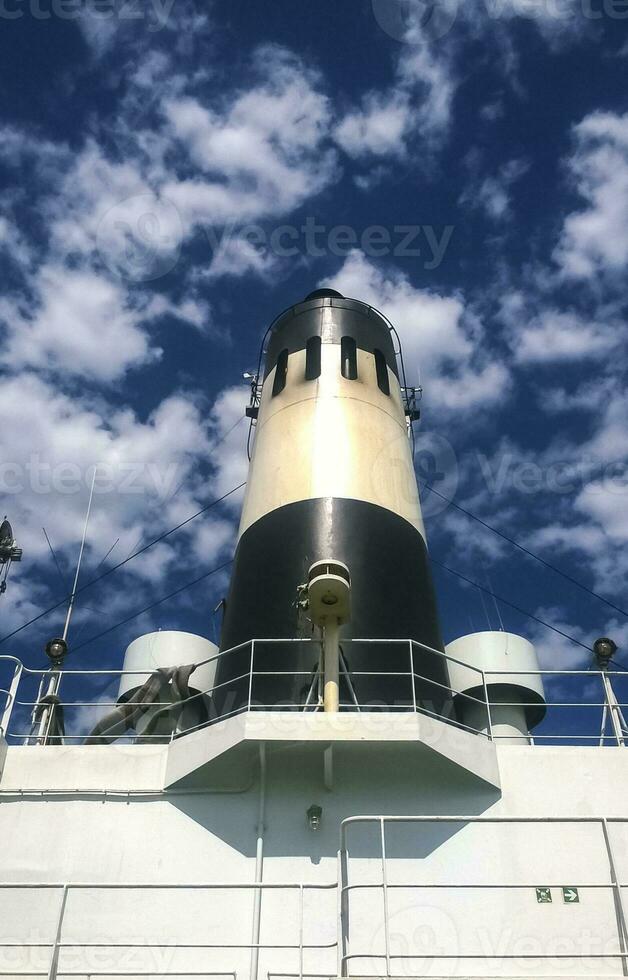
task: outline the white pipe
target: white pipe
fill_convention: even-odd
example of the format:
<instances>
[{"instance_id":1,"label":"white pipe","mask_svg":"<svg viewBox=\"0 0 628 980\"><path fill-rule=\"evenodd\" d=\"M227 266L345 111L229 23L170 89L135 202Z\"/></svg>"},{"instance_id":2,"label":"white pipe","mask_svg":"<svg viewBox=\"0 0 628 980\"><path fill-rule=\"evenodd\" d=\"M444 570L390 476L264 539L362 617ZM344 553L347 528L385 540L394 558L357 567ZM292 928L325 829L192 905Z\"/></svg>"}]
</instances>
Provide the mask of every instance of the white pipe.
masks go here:
<instances>
[{"instance_id":1,"label":"white pipe","mask_svg":"<svg viewBox=\"0 0 628 980\"><path fill-rule=\"evenodd\" d=\"M490 719L487 715L487 705L471 703L466 704L462 709L464 724L477 733L486 735L490 734L500 744L530 744L530 736L524 707L513 703L503 705L495 700L490 700Z\"/></svg>"},{"instance_id":2,"label":"white pipe","mask_svg":"<svg viewBox=\"0 0 628 980\"><path fill-rule=\"evenodd\" d=\"M337 619L331 617L326 623L323 630L324 680L324 712L338 712L339 708L339 623Z\"/></svg>"},{"instance_id":3,"label":"white pipe","mask_svg":"<svg viewBox=\"0 0 628 980\"><path fill-rule=\"evenodd\" d=\"M266 796L266 744L262 741L259 748L260 758L260 784L256 852L255 883L261 886L263 879L264 832L265 828ZM257 886L254 890L254 901L252 935L251 939L250 980L258 980L259 949L261 921L262 888Z\"/></svg>"}]
</instances>

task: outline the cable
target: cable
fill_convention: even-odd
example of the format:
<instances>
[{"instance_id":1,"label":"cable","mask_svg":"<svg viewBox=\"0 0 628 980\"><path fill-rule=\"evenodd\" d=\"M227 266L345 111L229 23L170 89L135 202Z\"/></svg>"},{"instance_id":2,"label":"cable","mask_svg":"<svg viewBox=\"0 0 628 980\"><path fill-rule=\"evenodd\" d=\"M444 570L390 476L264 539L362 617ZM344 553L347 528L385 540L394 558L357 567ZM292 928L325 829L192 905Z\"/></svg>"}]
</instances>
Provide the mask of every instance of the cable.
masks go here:
<instances>
[{"instance_id":1,"label":"cable","mask_svg":"<svg viewBox=\"0 0 628 980\"><path fill-rule=\"evenodd\" d=\"M73 653L92 643L93 643L143 614L231 565L234 559L232 558L215 567L131 614L112 626L89 638L77 646L73 647ZM555 632L591 653L590 647L563 631L513 603L501 596L495 596L499 601L543 626ZM495 595L487 588L482 586L431 556L430 561L469 584L488 594Z\"/></svg>"},{"instance_id":2,"label":"cable","mask_svg":"<svg viewBox=\"0 0 628 980\"><path fill-rule=\"evenodd\" d=\"M222 444L227 437L246 416L243 415L237 419L235 423L230 427L218 441L211 446L211 452L213 452L218 446ZM184 478L166 500L163 502L162 507L164 507L174 499L184 485L186 481ZM133 547L132 552L140 545L144 539L145 535L141 534ZM107 556L111 552L107 552L100 564L102 564Z\"/></svg>"},{"instance_id":3,"label":"cable","mask_svg":"<svg viewBox=\"0 0 628 980\"><path fill-rule=\"evenodd\" d=\"M123 620L93 636L89 638L82 643L72 648L73 653L94 642L117 629L160 604L175 596L231 565L233 561L233 557L227 561L204 573L195 579L188 582L166 595L156 600L138 611L134 612Z\"/></svg>"},{"instance_id":4,"label":"cable","mask_svg":"<svg viewBox=\"0 0 628 980\"><path fill-rule=\"evenodd\" d=\"M493 532L526 554L579 588L606 604L615 611L628 618L628 612L574 578L567 573L528 549L498 529L490 525L479 517L455 502L429 484L424 482L423 487L441 498L459 511Z\"/></svg>"},{"instance_id":5,"label":"cable","mask_svg":"<svg viewBox=\"0 0 628 980\"><path fill-rule=\"evenodd\" d=\"M87 582L76 591L76 596L111 574L167 537L191 522L225 499L245 486L246 480L220 497L210 502L195 513L148 543L100 575ZM29 620L8 634L0 638L0 643L3 643L31 625L62 606L70 597L66 596L61 600Z\"/></svg>"},{"instance_id":6,"label":"cable","mask_svg":"<svg viewBox=\"0 0 628 980\"><path fill-rule=\"evenodd\" d=\"M111 553L119 542L120 538L118 537L111 546L101 560L96 568L96 572L102 566Z\"/></svg>"},{"instance_id":7,"label":"cable","mask_svg":"<svg viewBox=\"0 0 628 980\"><path fill-rule=\"evenodd\" d=\"M468 578L461 573L430 556L430 562L442 568L446 571L481 591L492 595L501 602L518 612L560 635L581 647L589 652L592 652L591 647L580 641L556 627L550 624L524 609L518 606L501 596L497 595L478 583Z\"/></svg>"},{"instance_id":8,"label":"cable","mask_svg":"<svg viewBox=\"0 0 628 980\"><path fill-rule=\"evenodd\" d=\"M45 527L41 527L46 539L47 544L57 569L59 577L64 589L68 592L68 584L61 568L56 554L53 548Z\"/></svg>"}]
</instances>

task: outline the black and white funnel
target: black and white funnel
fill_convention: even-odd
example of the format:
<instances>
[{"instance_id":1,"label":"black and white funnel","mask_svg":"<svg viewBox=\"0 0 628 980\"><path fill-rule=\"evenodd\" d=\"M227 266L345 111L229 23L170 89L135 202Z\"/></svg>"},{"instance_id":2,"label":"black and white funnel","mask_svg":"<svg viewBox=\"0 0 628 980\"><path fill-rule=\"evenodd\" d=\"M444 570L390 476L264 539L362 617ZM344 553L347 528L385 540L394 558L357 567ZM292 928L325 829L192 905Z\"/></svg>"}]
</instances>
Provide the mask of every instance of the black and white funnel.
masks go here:
<instances>
[{"instance_id":1,"label":"black and white funnel","mask_svg":"<svg viewBox=\"0 0 628 980\"><path fill-rule=\"evenodd\" d=\"M297 592L315 561L332 558L347 565L352 579L351 620L341 628L340 642L358 700L362 706L393 705L403 708L412 704L409 643L359 643L352 640L413 640L437 650L443 649L395 351L388 323L374 308L327 289L318 290L277 318L269 335L255 440L221 642L222 651L254 639L312 637L312 624L298 611ZM303 704L318 657L317 645L260 643L255 649L253 700L272 707L282 703ZM415 697L438 712L442 710L448 680L443 660L435 653L414 648ZM223 684L222 711L234 710L248 695L248 681L235 680L247 671L248 653L224 658L216 681ZM341 684L341 703L352 703ZM289 674L259 676L264 671L285 671Z\"/></svg>"}]
</instances>

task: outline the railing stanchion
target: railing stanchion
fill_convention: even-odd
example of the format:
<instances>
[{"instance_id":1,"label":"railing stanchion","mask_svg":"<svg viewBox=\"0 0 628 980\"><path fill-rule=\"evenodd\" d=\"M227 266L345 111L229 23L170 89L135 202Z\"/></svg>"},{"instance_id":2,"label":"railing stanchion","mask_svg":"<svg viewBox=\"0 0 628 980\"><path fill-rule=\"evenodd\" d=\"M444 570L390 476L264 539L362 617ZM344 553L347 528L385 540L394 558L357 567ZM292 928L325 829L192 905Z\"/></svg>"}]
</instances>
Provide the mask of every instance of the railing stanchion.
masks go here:
<instances>
[{"instance_id":1,"label":"railing stanchion","mask_svg":"<svg viewBox=\"0 0 628 980\"><path fill-rule=\"evenodd\" d=\"M338 855L337 882L337 952L338 964L337 968L338 976L342 978L347 976L347 953L349 925L347 888L348 884L348 855L344 830L345 826L341 825L341 837Z\"/></svg>"},{"instance_id":2,"label":"railing stanchion","mask_svg":"<svg viewBox=\"0 0 628 980\"><path fill-rule=\"evenodd\" d=\"M304 960L304 887L302 882L299 885L299 980L303 980Z\"/></svg>"},{"instance_id":3,"label":"railing stanchion","mask_svg":"<svg viewBox=\"0 0 628 980\"><path fill-rule=\"evenodd\" d=\"M61 901L58 916L54 942L47 976L49 980L56 980L58 967L59 954L62 930L68 892L68 883L63 885Z\"/></svg>"},{"instance_id":4,"label":"railing stanchion","mask_svg":"<svg viewBox=\"0 0 628 980\"><path fill-rule=\"evenodd\" d=\"M254 668L254 655L255 641L253 638L251 641L250 666L249 684L248 693L248 711L250 712L251 708L252 698L253 674Z\"/></svg>"},{"instance_id":5,"label":"railing stanchion","mask_svg":"<svg viewBox=\"0 0 628 980\"><path fill-rule=\"evenodd\" d=\"M385 954L386 962L386 976L391 977L389 922L388 889L386 859L385 824L385 818L381 816L380 821L381 851L382 859L382 876L384 919Z\"/></svg>"},{"instance_id":6,"label":"railing stanchion","mask_svg":"<svg viewBox=\"0 0 628 980\"><path fill-rule=\"evenodd\" d=\"M413 641L409 639L410 666L413 710L415 714L417 712L416 683L415 678L413 648Z\"/></svg>"},{"instance_id":7,"label":"railing stanchion","mask_svg":"<svg viewBox=\"0 0 628 980\"><path fill-rule=\"evenodd\" d=\"M18 662L15 667L13 677L10 686L5 707L0 724L1 733L6 741L8 734L12 711L16 700L17 692L21 678L23 668L22 664Z\"/></svg>"},{"instance_id":8,"label":"railing stanchion","mask_svg":"<svg viewBox=\"0 0 628 980\"><path fill-rule=\"evenodd\" d=\"M603 817L601 821L603 831L610 871L612 885L614 890L619 929L620 947L622 954L622 960L623 974L628 977L628 926L624 906L621 885L618 876L608 826L608 821Z\"/></svg>"},{"instance_id":9,"label":"railing stanchion","mask_svg":"<svg viewBox=\"0 0 628 980\"><path fill-rule=\"evenodd\" d=\"M488 739L493 741L492 723L490 705L487 682L486 681L486 672L482 669L481 671L484 695L486 704L487 717Z\"/></svg>"}]
</instances>

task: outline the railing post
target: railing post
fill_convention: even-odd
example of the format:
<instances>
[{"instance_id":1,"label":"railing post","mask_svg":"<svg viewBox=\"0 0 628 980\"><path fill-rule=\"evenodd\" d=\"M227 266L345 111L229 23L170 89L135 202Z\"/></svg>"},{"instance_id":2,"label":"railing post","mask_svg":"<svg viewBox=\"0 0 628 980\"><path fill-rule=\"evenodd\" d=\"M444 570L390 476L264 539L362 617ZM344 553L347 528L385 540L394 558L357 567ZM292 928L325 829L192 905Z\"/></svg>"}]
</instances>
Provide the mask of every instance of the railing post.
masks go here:
<instances>
[{"instance_id":1,"label":"railing post","mask_svg":"<svg viewBox=\"0 0 628 980\"><path fill-rule=\"evenodd\" d=\"M53 701L44 712L42 716L42 722L39 734L43 736L40 744L47 745L49 741L51 731L57 709L57 705ZM48 694L58 698L62 680L62 673L60 668L53 672L48 690Z\"/></svg>"},{"instance_id":2,"label":"railing post","mask_svg":"<svg viewBox=\"0 0 628 980\"><path fill-rule=\"evenodd\" d=\"M621 886L618 876L607 821L605 817L601 821L610 869L611 880L615 896L615 900L619 929L620 947L622 955L622 960L623 974L628 977L628 928L624 906Z\"/></svg>"},{"instance_id":3,"label":"railing post","mask_svg":"<svg viewBox=\"0 0 628 980\"><path fill-rule=\"evenodd\" d=\"M617 746L625 746L625 737L620 716L617 701L613 689L612 684L606 672L602 670L602 677L605 695L605 700L604 717L610 716L613 732ZM604 735L605 721L603 721L602 738Z\"/></svg>"},{"instance_id":4,"label":"railing post","mask_svg":"<svg viewBox=\"0 0 628 980\"><path fill-rule=\"evenodd\" d=\"M248 711L251 712L252 692L253 681L254 659L254 653L255 641L253 638L251 641L250 666L249 686L248 693Z\"/></svg>"},{"instance_id":5,"label":"railing post","mask_svg":"<svg viewBox=\"0 0 628 980\"><path fill-rule=\"evenodd\" d=\"M386 976L391 977L390 958L389 914L388 897L388 889L386 859L385 824L385 818L381 816L380 821L381 851L382 859L382 877L383 895L384 917L385 952L386 964Z\"/></svg>"},{"instance_id":6,"label":"railing post","mask_svg":"<svg viewBox=\"0 0 628 980\"><path fill-rule=\"evenodd\" d=\"M63 923L68 892L68 884L63 884L62 896L59 911L55 936L48 973L48 980L56 980L58 966L59 952Z\"/></svg>"},{"instance_id":7,"label":"railing post","mask_svg":"<svg viewBox=\"0 0 628 980\"><path fill-rule=\"evenodd\" d=\"M487 715L488 739L493 741L492 723L488 690L485 671L482 668L481 672L482 676L482 681L486 705Z\"/></svg>"},{"instance_id":8,"label":"railing post","mask_svg":"<svg viewBox=\"0 0 628 980\"><path fill-rule=\"evenodd\" d=\"M304 887L302 882L299 885L299 975L299 980L303 980L304 958Z\"/></svg>"},{"instance_id":9,"label":"railing post","mask_svg":"<svg viewBox=\"0 0 628 980\"><path fill-rule=\"evenodd\" d=\"M23 665L18 662L15 667L13 677L11 682L7 699L0 724L1 732L5 739L7 739L12 712L15 702L22 673Z\"/></svg>"},{"instance_id":10,"label":"railing post","mask_svg":"<svg viewBox=\"0 0 628 980\"><path fill-rule=\"evenodd\" d=\"M413 710L415 714L417 711L416 686L414 669L413 646L413 641L409 639L410 667L411 677Z\"/></svg>"},{"instance_id":11,"label":"railing post","mask_svg":"<svg viewBox=\"0 0 628 980\"><path fill-rule=\"evenodd\" d=\"M344 827L341 826L341 837L338 858L337 878L338 882L337 911L337 952L338 962L337 971L339 977L347 977L347 955L348 933L349 926L348 921L348 901L346 889L348 884L348 857Z\"/></svg>"}]
</instances>

